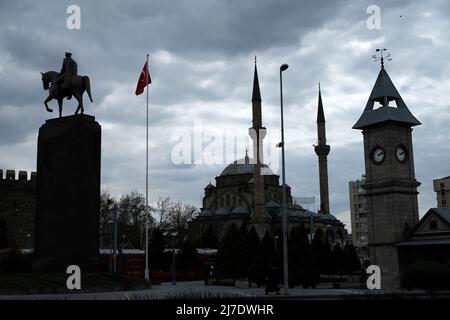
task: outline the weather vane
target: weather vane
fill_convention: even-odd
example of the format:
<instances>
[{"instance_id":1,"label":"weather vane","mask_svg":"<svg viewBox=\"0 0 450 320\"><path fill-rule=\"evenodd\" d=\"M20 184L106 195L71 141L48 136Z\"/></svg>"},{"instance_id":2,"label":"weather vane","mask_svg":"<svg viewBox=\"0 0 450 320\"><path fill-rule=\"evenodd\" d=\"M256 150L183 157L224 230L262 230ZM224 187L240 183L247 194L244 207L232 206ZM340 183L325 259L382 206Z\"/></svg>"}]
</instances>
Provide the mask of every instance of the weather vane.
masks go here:
<instances>
[{"instance_id":1,"label":"weather vane","mask_svg":"<svg viewBox=\"0 0 450 320\"><path fill-rule=\"evenodd\" d=\"M377 48L376 51L380 53L380 56L377 56L376 54L372 56L375 62L381 61L381 68L384 68L384 59L386 59L389 61L391 61L393 59L389 57L391 56L389 52L386 52L386 54L387 55L383 56L383 52L384 52L388 50L384 48L382 49Z\"/></svg>"}]
</instances>

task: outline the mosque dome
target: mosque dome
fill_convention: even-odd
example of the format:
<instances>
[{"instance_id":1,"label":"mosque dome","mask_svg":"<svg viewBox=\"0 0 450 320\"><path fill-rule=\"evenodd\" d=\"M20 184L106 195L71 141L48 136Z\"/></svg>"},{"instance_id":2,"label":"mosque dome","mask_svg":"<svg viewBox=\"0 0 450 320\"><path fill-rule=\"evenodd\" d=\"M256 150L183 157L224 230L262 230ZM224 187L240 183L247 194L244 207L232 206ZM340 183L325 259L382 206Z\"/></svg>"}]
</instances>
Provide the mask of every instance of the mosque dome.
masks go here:
<instances>
[{"instance_id":1,"label":"mosque dome","mask_svg":"<svg viewBox=\"0 0 450 320\"><path fill-rule=\"evenodd\" d=\"M237 160L233 162L226 167L225 168L219 176L240 175L253 174L255 169L256 164L254 163L249 163L251 162L248 156L245 157L245 158ZM270 175L274 175L273 171L266 164L262 164L261 167L264 168L266 175L267 173Z\"/></svg>"}]
</instances>

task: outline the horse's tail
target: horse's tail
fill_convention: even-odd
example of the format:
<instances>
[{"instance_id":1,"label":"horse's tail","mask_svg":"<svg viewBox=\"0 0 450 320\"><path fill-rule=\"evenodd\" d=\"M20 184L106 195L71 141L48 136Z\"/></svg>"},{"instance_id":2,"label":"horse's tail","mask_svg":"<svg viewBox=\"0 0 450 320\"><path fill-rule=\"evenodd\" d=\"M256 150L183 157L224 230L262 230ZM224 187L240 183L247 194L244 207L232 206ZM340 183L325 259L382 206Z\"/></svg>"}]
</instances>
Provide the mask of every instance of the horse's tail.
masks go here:
<instances>
[{"instance_id":1,"label":"horse's tail","mask_svg":"<svg viewBox=\"0 0 450 320\"><path fill-rule=\"evenodd\" d=\"M91 102L93 102L93 100L91 94L90 85L90 81L88 76L83 76L83 82L86 92L87 92Z\"/></svg>"}]
</instances>

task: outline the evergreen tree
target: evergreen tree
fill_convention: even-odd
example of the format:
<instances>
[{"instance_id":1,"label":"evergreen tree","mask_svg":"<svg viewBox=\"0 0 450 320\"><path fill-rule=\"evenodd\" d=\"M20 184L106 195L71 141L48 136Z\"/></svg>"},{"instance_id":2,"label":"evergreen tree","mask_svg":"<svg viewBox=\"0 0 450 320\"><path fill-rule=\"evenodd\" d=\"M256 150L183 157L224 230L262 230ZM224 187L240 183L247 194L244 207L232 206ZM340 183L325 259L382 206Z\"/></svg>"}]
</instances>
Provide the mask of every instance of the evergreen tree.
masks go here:
<instances>
[{"instance_id":1,"label":"evergreen tree","mask_svg":"<svg viewBox=\"0 0 450 320\"><path fill-rule=\"evenodd\" d=\"M337 271L335 267L333 256L333 252L332 247L329 240L329 233L327 232L324 240L323 247L321 253L319 270L323 273L329 275L334 273Z\"/></svg>"},{"instance_id":2,"label":"evergreen tree","mask_svg":"<svg viewBox=\"0 0 450 320\"><path fill-rule=\"evenodd\" d=\"M237 240L239 243L239 247L240 247L239 251L241 255L241 259L239 260L238 267L238 273L239 277L246 277L248 272L248 269L253 260L250 254L249 241L248 243L249 238L249 234L247 230L246 224L242 224L238 231L238 236Z\"/></svg>"},{"instance_id":3,"label":"evergreen tree","mask_svg":"<svg viewBox=\"0 0 450 320\"><path fill-rule=\"evenodd\" d=\"M154 227L152 231L150 239L149 248L149 265L152 270L157 271L164 270L169 271L170 259L170 255L164 252L165 246L164 238L162 230L158 227Z\"/></svg>"},{"instance_id":4,"label":"evergreen tree","mask_svg":"<svg viewBox=\"0 0 450 320\"><path fill-rule=\"evenodd\" d=\"M342 274L343 273L345 257L344 259L344 252L340 244L338 243L336 243L333 249L333 262L335 266L335 273L340 274Z\"/></svg>"},{"instance_id":5,"label":"evergreen tree","mask_svg":"<svg viewBox=\"0 0 450 320\"><path fill-rule=\"evenodd\" d=\"M219 244L217 232L212 223L210 224L209 224L206 230L203 234L201 240L201 246L205 248L212 248L217 249Z\"/></svg>"},{"instance_id":6,"label":"evergreen tree","mask_svg":"<svg viewBox=\"0 0 450 320\"><path fill-rule=\"evenodd\" d=\"M257 251L260 244L260 240L258 235L254 227L252 227L248 232L247 238L248 256L248 267L254 263Z\"/></svg>"},{"instance_id":7,"label":"evergreen tree","mask_svg":"<svg viewBox=\"0 0 450 320\"><path fill-rule=\"evenodd\" d=\"M220 274L226 277L231 277L229 278L235 279L241 276L242 268L239 264L239 261L242 261L242 257L243 250L240 239L239 231L236 225L233 223L228 229L219 245L217 254L216 267Z\"/></svg>"},{"instance_id":8,"label":"evergreen tree","mask_svg":"<svg viewBox=\"0 0 450 320\"><path fill-rule=\"evenodd\" d=\"M318 229L315 233L311 244L312 254L312 267L321 271L321 267L324 253L323 254L324 248L324 235L322 230Z\"/></svg>"},{"instance_id":9,"label":"evergreen tree","mask_svg":"<svg viewBox=\"0 0 450 320\"><path fill-rule=\"evenodd\" d=\"M256 251L255 259L253 263L249 269L249 276L250 280L259 284L263 284L268 274L269 269L273 267L277 267L277 259L275 247L275 238L267 230L259 245ZM278 269L277 271L278 275L282 271ZM280 274L278 277L281 278Z\"/></svg>"},{"instance_id":10,"label":"evergreen tree","mask_svg":"<svg viewBox=\"0 0 450 320\"><path fill-rule=\"evenodd\" d=\"M180 271L186 273L192 271L198 271L202 267L202 263L200 259L196 250L195 246L193 246L191 242L186 240L181 243L181 252L178 258L177 264Z\"/></svg>"},{"instance_id":11,"label":"evergreen tree","mask_svg":"<svg viewBox=\"0 0 450 320\"><path fill-rule=\"evenodd\" d=\"M349 275L353 275L352 274L361 270L361 264L359 259L356 253L355 247L351 244L347 244L344 249L345 260L344 267L344 272Z\"/></svg>"}]
</instances>

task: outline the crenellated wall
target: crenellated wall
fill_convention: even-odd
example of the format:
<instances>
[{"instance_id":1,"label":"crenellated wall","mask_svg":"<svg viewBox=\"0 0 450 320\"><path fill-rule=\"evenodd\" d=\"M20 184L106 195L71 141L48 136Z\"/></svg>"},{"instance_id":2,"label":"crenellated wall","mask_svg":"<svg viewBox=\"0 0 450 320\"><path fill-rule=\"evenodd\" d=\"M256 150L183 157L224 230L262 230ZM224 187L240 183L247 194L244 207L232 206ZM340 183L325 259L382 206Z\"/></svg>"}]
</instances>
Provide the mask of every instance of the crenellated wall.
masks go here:
<instances>
[{"instance_id":1,"label":"crenellated wall","mask_svg":"<svg viewBox=\"0 0 450 320\"><path fill-rule=\"evenodd\" d=\"M35 203L36 195L36 172L29 173L26 171L5 170L0 169L0 217L6 224L7 240L9 248L16 246L21 249L28 249L33 248L34 240Z\"/></svg>"}]
</instances>

